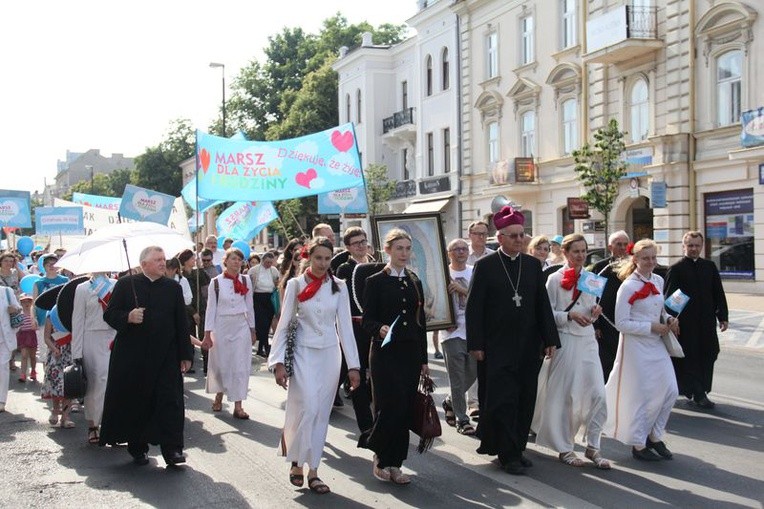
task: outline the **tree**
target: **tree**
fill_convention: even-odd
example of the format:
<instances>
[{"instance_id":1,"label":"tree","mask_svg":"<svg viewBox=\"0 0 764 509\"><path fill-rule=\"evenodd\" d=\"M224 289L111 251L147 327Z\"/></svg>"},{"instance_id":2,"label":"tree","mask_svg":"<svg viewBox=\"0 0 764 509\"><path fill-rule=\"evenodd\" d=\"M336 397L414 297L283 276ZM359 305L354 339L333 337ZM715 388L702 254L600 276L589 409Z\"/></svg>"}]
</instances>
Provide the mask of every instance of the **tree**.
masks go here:
<instances>
[{"instance_id":1,"label":"tree","mask_svg":"<svg viewBox=\"0 0 764 509\"><path fill-rule=\"evenodd\" d=\"M170 123L170 127L165 139L158 146L148 148L145 153L136 158L136 170L135 185L175 196L179 196L182 185L182 177L179 165L184 160L194 155L195 151L195 133L189 119L179 119Z\"/></svg>"},{"instance_id":2,"label":"tree","mask_svg":"<svg viewBox=\"0 0 764 509\"><path fill-rule=\"evenodd\" d=\"M120 197L123 195L126 184L134 183L136 176L135 170L125 169L117 169L110 173L99 173L94 175L92 181L89 179L78 182L71 187L68 192L63 195L63 199L67 200L71 200L74 192L103 196Z\"/></svg>"},{"instance_id":3,"label":"tree","mask_svg":"<svg viewBox=\"0 0 764 509\"><path fill-rule=\"evenodd\" d=\"M386 165L371 163L364 170L364 174L369 212L372 216L382 212L383 205L391 198L395 190L395 182L389 179Z\"/></svg>"},{"instance_id":4,"label":"tree","mask_svg":"<svg viewBox=\"0 0 764 509\"><path fill-rule=\"evenodd\" d=\"M621 155L625 148L624 133L620 131L617 120L611 119L606 127L598 129L594 134L595 143L593 147L587 142L580 149L572 152L576 163L574 169L578 175L578 180L584 187L586 191L581 197L588 205L601 213L605 219L605 234L607 238L609 225L609 215L619 192L620 179L626 175L626 164Z\"/></svg>"}]
</instances>

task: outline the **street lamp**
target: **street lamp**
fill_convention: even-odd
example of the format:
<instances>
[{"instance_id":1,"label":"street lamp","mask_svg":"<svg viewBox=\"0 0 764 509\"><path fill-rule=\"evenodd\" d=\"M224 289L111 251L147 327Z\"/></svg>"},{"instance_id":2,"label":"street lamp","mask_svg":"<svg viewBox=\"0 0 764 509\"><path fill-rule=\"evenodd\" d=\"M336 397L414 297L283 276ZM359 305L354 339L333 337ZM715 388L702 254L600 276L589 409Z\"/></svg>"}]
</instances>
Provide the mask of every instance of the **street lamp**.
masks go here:
<instances>
[{"instance_id":1,"label":"street lamp","mask_svg":"<svg viewBox=\"0 0 764 509\"><path fill-rule=\"evenodd\" d=\"M222 131L221 136L226 137L226 112L225 89L225 65L221 63L212 62L208 65L212 68L221 68L222 72Z\"/></svg>"}]
</instances>

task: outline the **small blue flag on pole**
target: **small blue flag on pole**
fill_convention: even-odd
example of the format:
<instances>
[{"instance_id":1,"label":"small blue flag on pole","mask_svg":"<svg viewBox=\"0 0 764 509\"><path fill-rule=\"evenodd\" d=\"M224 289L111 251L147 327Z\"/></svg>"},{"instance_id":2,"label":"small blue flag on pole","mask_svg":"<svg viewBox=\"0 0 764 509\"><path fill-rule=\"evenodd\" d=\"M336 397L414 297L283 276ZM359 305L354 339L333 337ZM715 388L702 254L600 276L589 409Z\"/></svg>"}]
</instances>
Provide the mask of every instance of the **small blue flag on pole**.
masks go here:
<instances>
[{"instance_id":1,"label":"small blue flag on pole","mask_svg":"<svg viewBox=\"0 0 764 509\"><path fill-rule=\"evenodd\" d=\"M383 347L389 343L392 339L393 328L394 328L400 317L400 315L398 315L390 326L386 335L382 343L381 342L381 347Z\"/></svg>"},{"instance_id":2,"label":"small blue flag on pole","mask_svg":"<svg viewBox=\"0 0 764 509\"><path fill-rule=\"evenodd\" d=\"M665 306L678 314L680 314L691 298L685 294L679 289L678 289L668 297L665 302Z\"/></svg>"}]
</instances>

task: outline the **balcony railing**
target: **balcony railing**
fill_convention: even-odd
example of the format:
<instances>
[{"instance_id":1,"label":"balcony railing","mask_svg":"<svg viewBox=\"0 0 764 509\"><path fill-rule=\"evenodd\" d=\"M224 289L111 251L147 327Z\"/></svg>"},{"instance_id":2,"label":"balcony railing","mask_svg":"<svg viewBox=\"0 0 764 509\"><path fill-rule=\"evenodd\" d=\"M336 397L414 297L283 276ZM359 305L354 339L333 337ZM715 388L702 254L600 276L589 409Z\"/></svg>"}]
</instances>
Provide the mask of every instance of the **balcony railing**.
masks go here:
<instances>
[{"instance_id":1,"label":"balcony railing","mask_svg":"<svg viewBox=\"0 0 764 509\"><path fill-rule=\"evenodd\" d=\"M632 6L626 5L627 11L628 32L627 37L630 38L653 39L657 39L657 7L653 6Z\"/></svg>"},{"instance_id":2,"label":"balcony railing","mask_svg":"<svg viewBox=\"0 0 764 509\"><path fill-rule=\"evenodd\" d=\"M414 123L414 108L412 107L394 113L393 116L383 119L383 134L402 126Z\"/></svg>"}]
</instances>

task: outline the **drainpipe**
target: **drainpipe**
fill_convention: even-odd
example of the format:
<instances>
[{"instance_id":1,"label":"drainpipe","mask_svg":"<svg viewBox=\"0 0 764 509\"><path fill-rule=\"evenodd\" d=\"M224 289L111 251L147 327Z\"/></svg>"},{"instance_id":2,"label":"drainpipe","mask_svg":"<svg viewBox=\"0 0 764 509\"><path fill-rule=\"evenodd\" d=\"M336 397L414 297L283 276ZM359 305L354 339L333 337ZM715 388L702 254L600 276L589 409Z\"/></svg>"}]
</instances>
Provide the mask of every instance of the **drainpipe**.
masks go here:
<instances>
[{"instance_id":1,"label":"drainpipe","mask_svg":"<svg viewBox=\"0 0 764 509\"><path fill-rule=\"evenodd\" d=\"M461 73L462 69L462 51L460 43L461 27L461 19L460 15L455 13L456 19L456 62L458 66L456 76L456 95L457 127L456 131L458 151L456 184L457 218L457 236L460 236L463 228L463 204L461 199L462 193L463 157L463 148L462 144L463 140L463 128L461 103L462 85Z\"/></svg>"},{"instance_id":2,"label":"drainpipe","mask_svg":"<svg viewBox=\"0 0 764 509\"><path fill-rule=\"evenodd\" d=\"M589 141L589 91L588 64L582 60L582 85L581 116L582 120L581 125L581 139L584 144ZM579 31L581 35L582 52L585 53L587 48L586 29L586 25L588 17L588 2L580 2L577 4L582 6L582 10L581 23Z\"/></svg>"},{"instance_id":3,"label":"drainpipe","mask_svg":"<svg viewBox=\"0 0 764 509\"><path fill-rule=\"evenodd\" d=\"M690 57L689 87L689 131L687 165L688 169L689 199L689 229L694 230L698 230L697 205L697 186L696 175L694 167L696 156L696 139L695 135L696 127L696 60L695 27L696 23L695 14L695 2L690 1L689 4L689 21L690 25L689 50Z\"/></svg>"}]
</instances>

